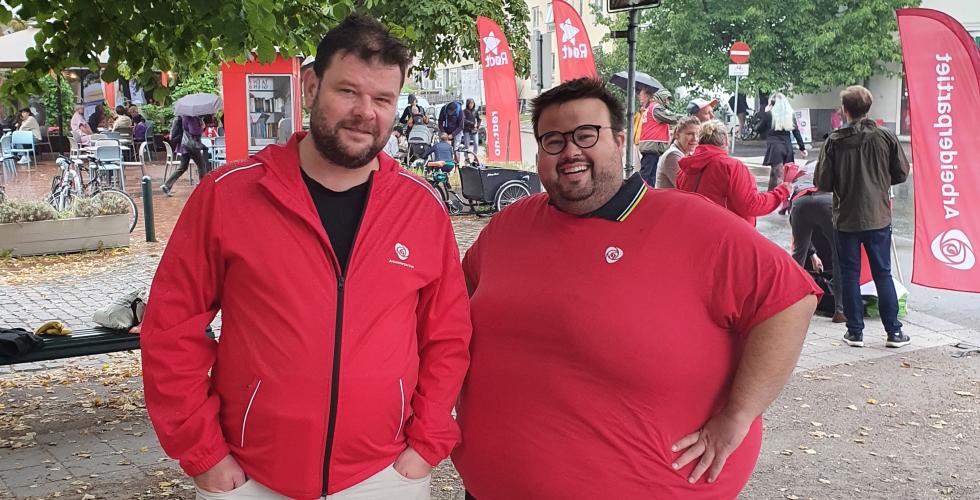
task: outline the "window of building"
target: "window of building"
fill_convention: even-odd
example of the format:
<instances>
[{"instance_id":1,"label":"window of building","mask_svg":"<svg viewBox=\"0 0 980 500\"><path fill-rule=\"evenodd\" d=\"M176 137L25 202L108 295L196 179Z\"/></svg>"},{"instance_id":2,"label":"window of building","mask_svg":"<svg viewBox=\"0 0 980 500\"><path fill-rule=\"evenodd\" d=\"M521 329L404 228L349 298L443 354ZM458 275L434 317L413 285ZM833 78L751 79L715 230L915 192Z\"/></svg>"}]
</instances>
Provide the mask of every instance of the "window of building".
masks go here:
<instances>
[{"instance_id":1,"label":"window of building","mask_svg":"<svg viewBox=\"0 0 980 500\"><path fill-rule=\"evenodd\" d=\"M540 25L540 8L536 6L532 8L532 27L537 29Z\"/></svg>"}]
</instances>

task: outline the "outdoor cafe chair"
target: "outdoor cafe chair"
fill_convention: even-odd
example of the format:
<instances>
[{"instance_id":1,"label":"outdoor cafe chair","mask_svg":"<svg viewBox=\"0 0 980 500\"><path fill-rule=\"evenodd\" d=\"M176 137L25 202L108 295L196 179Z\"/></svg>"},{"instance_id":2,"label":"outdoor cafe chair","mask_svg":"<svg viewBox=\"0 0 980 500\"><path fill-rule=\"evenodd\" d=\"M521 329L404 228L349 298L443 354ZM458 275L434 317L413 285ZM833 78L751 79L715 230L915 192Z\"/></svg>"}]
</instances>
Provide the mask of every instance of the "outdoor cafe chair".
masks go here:
<instances>
[{"instance_id":1,"label":"outdoor cafe chair","mask_svg":"<svg viewBox=\"0 0 980 500\"><path fill-rule=\"evenodd\" d=\"M32 131L20 130L18 131L13 131L11 138L12 146L9 151L11 154L16 153L22 153L28 155L28 163L27 169L30 170L32 165L32 160L36 165L37 157L36 159L35 139Z\"/></svg>"},{"instance_id":2,"label":"outdoor cafe chair","mask_svg":"<svg viewBox=\"0 0 980 500\"><path fill-rule=\"evenodd\" d=\"M114 145L102 145L96 144L95 159L98 164L100 169L106 171L119 173L120 189L125 191L125 172L123 166L122 151L118 144Z\"/></svg>"},{"instance_id":3,"label":"outdoor cafe chair","mask_svg":"<svg viewBox=\"0 0 980 500\"><path fill-rule=\"evenodd\" d=\"M2 161L3 167L3 173L4 177L10 175L15 177L17 174L16 160L10 151L12 148L12 134L8 133L0 137L0 161Z\"/></svg>"},{"instance_id":4,"label":"outdoor cafe chair","mask_svg":"<svg viewBox=\"0 0 980 500\"><path fill-rule=\"evenodd\" d=\"M124 161L122 164L124 169L128 166L139 166L141 171L141 177L146 175L145 167L146 163L150 161L149 157L148 144L144 141L140 146L134 161Z\"/></svg>"}]
</instances>

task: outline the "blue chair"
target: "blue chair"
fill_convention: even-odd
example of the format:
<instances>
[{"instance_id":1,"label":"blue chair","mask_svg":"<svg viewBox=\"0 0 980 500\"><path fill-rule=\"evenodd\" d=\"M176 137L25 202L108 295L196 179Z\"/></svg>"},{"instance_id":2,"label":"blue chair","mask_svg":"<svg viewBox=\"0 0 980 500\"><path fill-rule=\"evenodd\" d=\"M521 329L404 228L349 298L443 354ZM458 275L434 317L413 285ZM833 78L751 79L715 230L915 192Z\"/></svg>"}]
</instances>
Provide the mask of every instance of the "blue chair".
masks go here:
<instances>
[{"instance_id":1,"label":"blue chair","mask_svg":"<svg viewBox=\"0 0 980 500\"><path fill-rule=\"evenodd\" d=\"M226 140L224 136L219 136L214 139L214 144L211 153L211 169L217 168L226 163Z\"/></svg>"},{"instance_id":2,"label":"blue chair","mask_svg":"<svg viewBox=\"0 0 980 500\"><path fill-rule=\"evenodd\" d=\"M31 131L20 130L22 131L13 131L11 139L12 143L12 148L10 149L10 153L22 153L28 155L28 170L31 170L32 162L36 164L37 158L36 160L35 137Z\"/></svg>"},{"instance_id":3,"label":"blue chair","mask_svg":"<svg viewBox=\"0 0 980 500\"><path fill-rule=\"evenodd\" d=\"M8 175L17 176L16 160L10 151L12 148L12 134L6 132L0 139L0 161L2 161L4 178Z\"/></svg>"},{"instance_id":4,"label":"blue chair","mask_svg":"<svg viewBox=\"0 0 980 500\"><path fill-rule=\"evenodd\" d=\"M100 163L100 169L109 172L118 172L120 181L119 188L125 192L125 173L123 163L122 150L118 145L114 146L107 146L100 145L96 147L95 156L96 161Z\"/></svg>"}]
</instances>

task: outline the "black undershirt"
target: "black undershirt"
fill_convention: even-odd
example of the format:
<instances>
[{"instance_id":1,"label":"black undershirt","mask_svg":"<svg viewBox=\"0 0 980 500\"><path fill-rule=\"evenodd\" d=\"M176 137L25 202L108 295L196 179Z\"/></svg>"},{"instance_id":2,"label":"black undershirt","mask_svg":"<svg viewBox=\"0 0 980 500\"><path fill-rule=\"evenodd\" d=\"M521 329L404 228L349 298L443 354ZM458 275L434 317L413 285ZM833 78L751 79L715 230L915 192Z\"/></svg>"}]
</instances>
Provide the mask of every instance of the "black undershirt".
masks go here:
<instances>
[{"instance_id":1,"label":"black undershirt","mask_svg":"<svg viewBox=\"0 0 980 500\"><path fill-rule=\"evenodd\" d=\"M309 191L325 231L338 260L341 270L346 271L348 261L365 204L370 182L366 182L343 192L332 191L311 178L306 173L302 172L303 179Z\"/></svg>"}]
</instances>

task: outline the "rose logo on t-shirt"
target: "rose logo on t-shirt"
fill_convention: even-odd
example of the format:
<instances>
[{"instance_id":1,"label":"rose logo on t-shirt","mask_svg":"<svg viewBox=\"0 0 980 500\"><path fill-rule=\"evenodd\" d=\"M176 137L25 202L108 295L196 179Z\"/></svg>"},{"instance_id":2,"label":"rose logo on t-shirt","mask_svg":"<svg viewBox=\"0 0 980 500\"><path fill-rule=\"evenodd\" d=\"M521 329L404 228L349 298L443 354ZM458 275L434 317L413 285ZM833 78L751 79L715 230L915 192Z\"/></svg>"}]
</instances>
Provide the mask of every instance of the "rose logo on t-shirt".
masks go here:
<instances>
[{"instance_id":1,"label":"rose logo on t-shirt","mask_svg":"<svg viewBox=\"0 0 980 500\"><path fill-rule=\"evenodd\" d=\"M622 249L615 247L608 247L605 252L605 259L607 263L611 264L615 263L621 259L623 255Z\"/></svg>"},{"instance_id":2,"label":"rose logo on t-shirt","mask_svg":"<svg viewBox=\"0 0 980 500\"><path fill-rule=\"evenodd\" d=\"M408 248L404 245L400 243L396 243L395 247L395 251L397 256L400 260L405 261L409 257L410 253Z\"/></svg>"}]
</instances>

